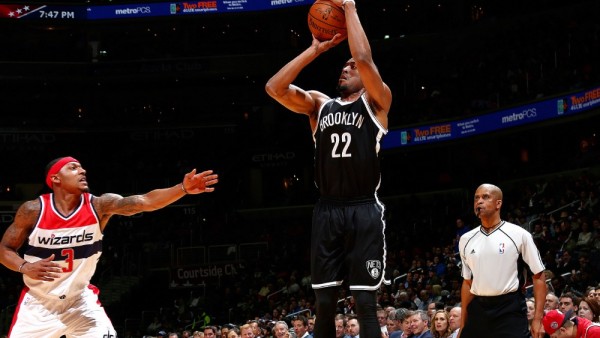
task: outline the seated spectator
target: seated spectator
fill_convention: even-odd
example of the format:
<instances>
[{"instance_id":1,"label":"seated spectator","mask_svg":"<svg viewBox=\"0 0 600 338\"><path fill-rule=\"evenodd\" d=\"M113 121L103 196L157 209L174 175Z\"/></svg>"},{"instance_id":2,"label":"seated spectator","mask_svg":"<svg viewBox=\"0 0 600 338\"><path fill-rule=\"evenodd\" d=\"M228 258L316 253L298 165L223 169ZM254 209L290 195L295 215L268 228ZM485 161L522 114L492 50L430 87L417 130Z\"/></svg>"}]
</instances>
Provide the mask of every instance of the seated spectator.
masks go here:
<instances>
[{"instance_id":1,"label":"seated spectator","mask_svg":"<svg viewBox=\"0 0 600 338\"><path fill-rule=\"evenodd\" d=\"M458 333L460 329L462 308L459 306L454 306L449 312L449 325L450 329L452 332L451 338L456 338L458 337Z\"/></svg>"},{"instance_id":2,"label":"seated spectator","mask_svg":"<svg viewBox=\"0 0 600 338\"><path fill-rule=\"evenodd\" d=\"M429 317L426 311L421 310L417 310L412 313L409 319L410 323L410 328L413 336L421 338L434 338L429 328Z\"/></svg>"},{"instance_id":3,"label":"seated spectator","mask_svg":"<svg viewBox=\"0 0 600 338\"><path fill-rule=\"evenodd\" d=\"M287 323L284 321L277 321L273 327L272 332L273 338L289 338L290 334Z\"/></svg>"},{"instance_id":4,"label":"seated spectator","mask_svg":"<svg viewBox=\"0 0 600 338\"><path fill-rule=\"evenodd\" d=\"M239 328L235 326L230 328L228 333L227 338L239 338L241 337L241 333Z\"/></svg>"},{"instance_id":5,"label":"seated spectator","mask_svg":"<svg viewBox=\"0 0 600 338\"><path fill-rule=\"evenodd\" d=\"M412 311L405 308L400 308L396 310L395 317L395 322L398 329L392 332L389 337L392 338L408 338L411 334L409 317L412 315Z\"/></svg>"},{"instance_id":6,"label":"seated spectator","mask_svg":"<svg viewBox=\"0 0 600 338\"><path fill-rule=\"evenodd\" d=\"M572 312L564 313L557 310L552 310L544 315L542 322L543 324L545 333L553 337L575 338L587 336L588 337L596 337L600 336L600 325L593 324L593 323L585 318L574 316ZM559 332L558 335L554 333Z\"/></svg>"},{"instance_id":7,"label":"seated spectator","mask_svg":"<svg viewBox=\"0 0 600 338\"><path fill-rule=\"evenodd\" d=\"M387 332L387 320L388 316L386 315L386 311L383 309L378 309L376 315L377 315L377 319L382 332L388 333Z\"/></svg>"},{"instance_id":8,"label":"seated spectator","mask_svg":"<svg viewBox=\"0 0 600 338\"><path fill-rule=\"evenodd\" d=\"M600 323L600 302L597 297L592 298L588 297L583 297L579 302L577 315L584 318L596 323Z\"/></svg>"},{"instance_id":9,"label":"seated spectator","mask_svg":"<svg viewBox=\"0 0 600 338\"><path fill-rule=\"evenodd\" d=\"M588 222L584 220L581 224L576 244L576 250L581 251L587 251L592 248L591 247L592 240L593 236L593 234L590 230L590 226Z\"/></svg>"},{"instance_id":10,"label":"seated spectator","mask_svg":"<svg viewBox=\"0 0 600 338\"><path fill-rule=\"evenodd\" d=\"M571 292L564 292L559 298L559 310L564 313L565 313L570 310L575 313L577 313L578 309L577 304L579 303L579 299Z\"/></svg>"},{"instance_id":11,"label":"seated spectator","mask_svg":"<svg viewBox=\"0 0 600 338\"><path fill-rule=\"evenodd\" d=\"M308 319L304 316L300 315L300 316L295 317L292 319L293 329L294 327L294 332L297 338L306 338L309 336L308 329Z\"/></svg>"},{"instance_id":12,"label":"seated spectator","mask_svg":"<svg viewBox=\"0 0 600 338\"><path fill-rule=\"evenodd\" d=\"M387 336L391 336L395 331L399 331L400 329L400 323L397 319L396 310L388 313L386 323L386 328L385 332L387 332Z\"/></svg>"},{"instance_id":13,"label":"seated spectator","mask_svg":"<svg viewBox=\"0 0 600 338\"><path fill-rule=\"evenodd\" d=\"M343 338L347 337L346 332L347 322L347 318L345 315L341 314L337 314L335 317L336 338Z\"/></svg>"},{"instance_id":14,"label":"seated spectator","mask_svg":"<svg viewBox=\"0 0 600 338\"><path fill-rule=\"evenodd\" d=\"M526 300L527 312L527 319L529 324L529 328L531 331L531 322L533 321L535 312L535 302L534 298L530 298Z\"/></svg>"},{"instance_id":15,"label":"seated spectator","mask_svg":"<svg viewBox=\"0 0 600 338\"><path fill-rule=\"evenodd\" d=\"M349 314L351 315L347 315L346 327L347 335L351 338L356 338L359 336L360 330L360 326L359 321L357 316L353 314Z\"/></svg>"},{"instance_id":16,"label":"seated spectator","mask_svg":"<svg viewBox=\"0 0 600 338\"><path fill-rule=\"evenodd\" d=\"M254 332L252 327L248 324L245 324L240 327L240 337L243 338L255 338Z\"/></svg>"},{"instance_id":17,"label":"seated spectator","mask_svg":"<svg viewBox=\"0 0 600 338\"><path fill-rule=\"evenodd\" d=\"M451 337L452 331L449 325L449 317L448 313L444 310L436 310L433 316L432 321L430 325L430 330L434 338L446 338Z\"/></svg>"},{"instance_id":18,"label":"seated spectator","mask_svg":"<svg viewBox=\"0 0 600 338\"><path fill-rule=\"evenodd\" d=\"M204 331L204 337L207 338L217 338L217 328L214 326L206 326L203 331Z\"/></svg>"}]
</instances>

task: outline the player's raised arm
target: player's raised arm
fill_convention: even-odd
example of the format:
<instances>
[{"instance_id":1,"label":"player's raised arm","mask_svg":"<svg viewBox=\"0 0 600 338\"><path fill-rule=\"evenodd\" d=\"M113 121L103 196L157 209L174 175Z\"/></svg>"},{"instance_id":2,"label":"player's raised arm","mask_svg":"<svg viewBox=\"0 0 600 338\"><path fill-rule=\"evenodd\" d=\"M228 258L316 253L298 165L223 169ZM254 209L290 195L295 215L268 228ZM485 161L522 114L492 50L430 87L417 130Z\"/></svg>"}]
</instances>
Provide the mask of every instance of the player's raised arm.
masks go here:
<instances>
[{"instance_id":1,"label":"player's raised arm","mask_svg":"<svg viewBox=\"0 0 600 338\"><path fill-rule=\"evenodd\" d=\"M183 181L172 187L153 190L145 194L124 197L120 195L111 193L104 194L98 197L93 200L94 206L97 210L101 218L101 223L103 227L110 217L115 214L128 216L142 212L153 211L164 207L178 200L187 194L197 194L214 191L213 185L218 182L218 175L209 170L198 173L197 174L195 169L185 175Z\"/></svg>"},{"instance_id":2,"label":"player's raised arm","mask_svg":"<svg viewBox=\"0 0 600 338\"><path fill-rule=\"evenodd\" d=\"M322 53L328 50L344 39L339 33L332 40L321 42L314 38L310 47L309 47L285 65L274 75L268 80L265 86L266 92L275 100L290 110L296 113L308 115L311 119L311 124L318 108L321 102L329 98L327 95L316 91L307 91L299 87L292 84L302 70Z\"/></svg>"},{"instance_id":3,"label":"player's raised arm","mask_svg":"<svg viewBox=\"0 0 600 338\"><path fill-rule=\"evenodd\" d=\"M384 83L380 74L373 60L369 41L361 24L357 11L356 5L354 0L330 0L343 8L345 15L348 38L348 42L351 54L358 69L370 103L378 115L388 113L391 106L392 98L392 94L390 88Z\"/></svg>"}]
</instances>

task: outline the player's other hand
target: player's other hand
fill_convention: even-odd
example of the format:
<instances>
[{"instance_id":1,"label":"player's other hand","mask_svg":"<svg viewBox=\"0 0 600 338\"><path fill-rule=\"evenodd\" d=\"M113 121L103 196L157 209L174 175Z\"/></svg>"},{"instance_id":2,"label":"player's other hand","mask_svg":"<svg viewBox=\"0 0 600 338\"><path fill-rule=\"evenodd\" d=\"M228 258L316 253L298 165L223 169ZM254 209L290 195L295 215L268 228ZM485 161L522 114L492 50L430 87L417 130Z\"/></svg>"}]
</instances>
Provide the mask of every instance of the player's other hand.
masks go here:
<instances>
[{"instance_id":1,"label":"player's other hand","mask_svg":"<svg viewBox=\"0 0 600 338\"><path fill-rule=\"evenodd\" d=\"M45 281L54 281L54 279L60 277L60 275L63 271L62 267L58 263L54 262L55 255L54 254L44 259L38 261L25 264L22 269L21 272L29 277L33 279Z\"/></svg>"},{"instance_id":2,"label":"player's other hand","mask_svg":"<svg viewBox=\"0 0 600 338\"><path fill-rule=\"evenodd\" d=\"M337 33L331 40L321 41L320 41L314 37L314 35L311 37L313 38L312 43L312 47L314 47L316 54L320 54L334 47L347 38L347 35L342 35L341 33Z\"/></svg>"}]
</instances>

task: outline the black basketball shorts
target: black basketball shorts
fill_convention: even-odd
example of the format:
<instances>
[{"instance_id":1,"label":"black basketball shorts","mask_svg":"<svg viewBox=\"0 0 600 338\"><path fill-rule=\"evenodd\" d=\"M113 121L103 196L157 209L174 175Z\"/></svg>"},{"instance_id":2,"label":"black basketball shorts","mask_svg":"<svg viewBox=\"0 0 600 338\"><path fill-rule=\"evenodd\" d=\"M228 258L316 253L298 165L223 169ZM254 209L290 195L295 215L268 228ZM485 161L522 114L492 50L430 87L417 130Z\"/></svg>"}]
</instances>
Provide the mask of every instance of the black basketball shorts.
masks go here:
<instances>
[{"instance_id":1,"label":"black basketball shorts","mask_svg":"<svg viewBox=\"0 0 600 338\"><path fill-rule=\"evenodd\" d=\"M384 279L386 249L385 242L385 235L384 206L376 199L372 199L348 202L334 201L322 198L315 205L313 216L311 239L311 273L312 285L314 289L336 286L341 285L346 280L351 290L377 290L383 282L389 283Z\"/></svg>"}]
</instances>

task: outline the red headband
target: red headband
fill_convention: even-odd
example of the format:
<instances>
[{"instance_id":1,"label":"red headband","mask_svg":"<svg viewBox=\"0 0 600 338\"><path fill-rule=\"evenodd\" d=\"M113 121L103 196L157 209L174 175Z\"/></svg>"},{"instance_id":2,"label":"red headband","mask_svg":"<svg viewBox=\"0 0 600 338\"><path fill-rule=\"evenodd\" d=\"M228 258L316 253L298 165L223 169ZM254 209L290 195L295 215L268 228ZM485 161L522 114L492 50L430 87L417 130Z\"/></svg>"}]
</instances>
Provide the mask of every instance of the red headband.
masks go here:
<instances>
[{"instance_id":1,"label":"red headband","mask_svg":"<svg viewBox=\"0 0 600 338\"><path fill-rule=\"evenodd\" d=\"M52 188L52 182L51 177L59 172L65 164L72 162L76 162L79 163L79 161L72 157L67 156L69 157L64 157L59 160L54 164L52 165L47 174L46 181L46 183L51 190Z\"/></svg>"}]
</instances>

